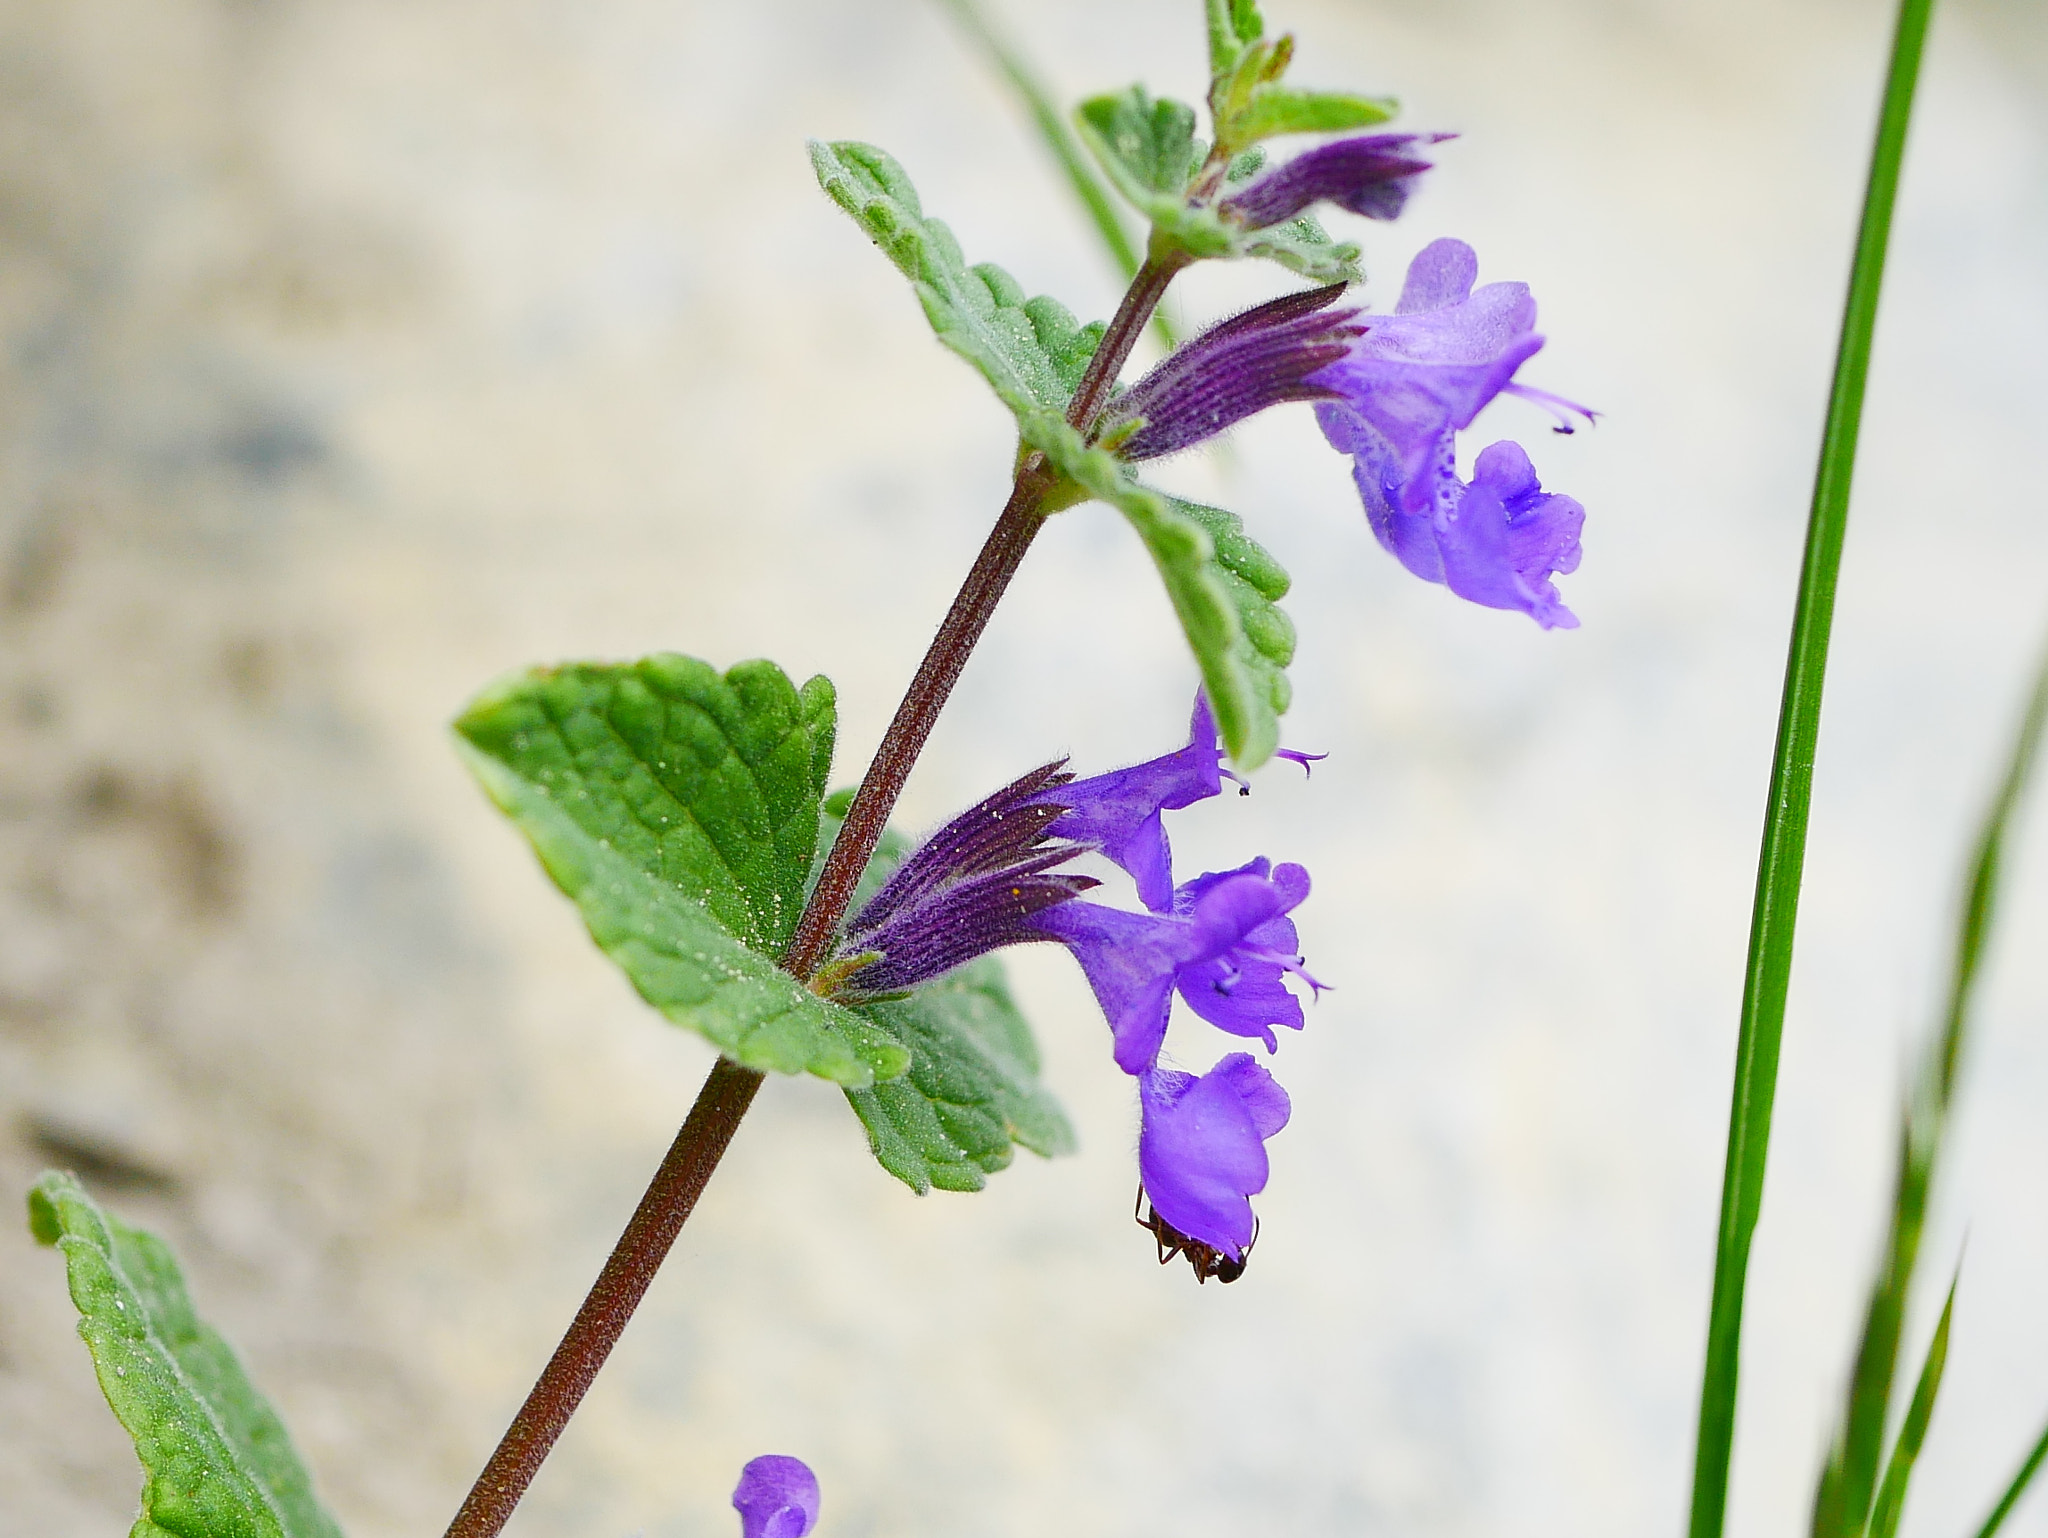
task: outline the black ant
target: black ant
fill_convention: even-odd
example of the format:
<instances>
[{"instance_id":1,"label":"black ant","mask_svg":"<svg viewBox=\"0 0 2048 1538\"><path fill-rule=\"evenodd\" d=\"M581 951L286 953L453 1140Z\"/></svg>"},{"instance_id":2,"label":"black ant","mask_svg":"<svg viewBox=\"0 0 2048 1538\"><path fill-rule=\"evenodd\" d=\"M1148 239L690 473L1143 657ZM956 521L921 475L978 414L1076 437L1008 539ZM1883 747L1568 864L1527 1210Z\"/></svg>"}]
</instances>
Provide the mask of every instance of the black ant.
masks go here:
<instances>
[{"instance_id":1,"label":"black ant","mask_svg":"<svg viewBox=\"0 0 2048 1538\"><path fill-rule=\"evenodd\" d=\"M1153 1234L1157 1243L1160 1265L1165 1266L1178 1256L1185 1256L1200 1283L1205 1284L1212 1275L1225 1285L1234 1282L1243 1275L1258 1234L1256 1217L1252 1241L1236 1259L1210 1245L1185 1235L1150 1208L1141 1183L1134 1206L1134 1219L1139 1227ZM1146 1215L1140 1215L1141 1209L1149 1209Z\"/></svg>"}]
</instances>

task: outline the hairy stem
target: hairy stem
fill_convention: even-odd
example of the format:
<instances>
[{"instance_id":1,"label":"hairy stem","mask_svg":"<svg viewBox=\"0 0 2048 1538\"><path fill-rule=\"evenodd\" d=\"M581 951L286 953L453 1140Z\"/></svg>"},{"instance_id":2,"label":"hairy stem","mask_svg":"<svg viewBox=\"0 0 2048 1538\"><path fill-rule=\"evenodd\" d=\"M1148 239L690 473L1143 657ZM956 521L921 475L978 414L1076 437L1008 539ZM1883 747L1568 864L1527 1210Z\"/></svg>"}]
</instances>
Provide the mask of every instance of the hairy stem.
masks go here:
<instances>
[{"instance_id":1,"label":"hairy stem","mask_svg":"<svg viewBox=\"0 0 2048 1538\"><path fill-rule=\"evenodd\" d=\"M631 1318L762 1083L764 1075L720 1057L707 1078L688 1117L564 1337L447 1530L446 1538L493 1538L502 1529Z\"/></svg>"},{"instance_id":2,"label":"hairy stem","mask_svg":"<svg viewBox=\"0 0 2048 1538\"><path fill-rule=\"evenodd\" d=\"M783 959L783 969L808 982L823 961L901 791L959 675L1046 516L1040 505L1054 480L1041 455L1032 452L1020 466L1011 497L928 650L860 786ZM1068 423L1083 431L1098 413L1146 323L1186 258L1178 255L1164 259L1151 258L1139 269L1069 403Z\"/></svg>"},{"instance_id":3,"label":"hairy stem","mask_svg":"<svg viewBox=\"0 0 2048 1538\"><path fill-rule=\"evenodd\" d=\"M494 1538L505 1525L644 1295L763 1081L764 1075L721 1058L711 1071L686 1121L568 1331L447 1530L446 1538ZM808 983L825 958L860 877L940 711L1043 521L1043 500L1056 481L1041 454L1033 452L1020 464L1010 498L939 629L859 789L781 963L785 971ZM1095 416L1171 280L1188 258L1148 259L1134 278L1069 405L1068 421L1080 429Z\"/></svg>"}]
</instances>

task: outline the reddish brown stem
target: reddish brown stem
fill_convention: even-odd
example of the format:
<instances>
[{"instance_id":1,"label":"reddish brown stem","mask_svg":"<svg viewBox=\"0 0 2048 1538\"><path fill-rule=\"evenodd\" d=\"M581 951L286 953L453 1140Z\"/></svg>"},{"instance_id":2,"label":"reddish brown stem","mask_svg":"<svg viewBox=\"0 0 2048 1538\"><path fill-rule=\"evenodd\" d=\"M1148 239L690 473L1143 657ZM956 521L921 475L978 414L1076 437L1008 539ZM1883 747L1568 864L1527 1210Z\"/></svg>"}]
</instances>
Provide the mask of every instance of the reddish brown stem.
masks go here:
<instances>
[{"instance_id":1,"label":"reddish brown stem","mask_svg":"<svg viewBox=\"0 0 2048 1538\"><path fill-rule=\"evenodd\" d=\"M448 1529L446 1538L493 1538L502 1529L634 1313L765 1077L721 1057L707 1078L685 1122L570 1327Z\"/></svg>"},{"instance_id":2,"label":"reddish brown stem","mask_svg":"<svg viewBox=\"0 0 2048 1538\"><path fill-rule=\"evenodd\" d=\"M1042 456L1033 452L1020 467L1011 496L925 656L859 788L781 963L786 971L808 982L824 959L907 778L969 656L1044 519L1040 503L1055 481ZM1082 430L1093 420L1166 289L1188 258L1149 258L1133 280L1069 402L1069 424Z\"/></svg>"}]
</instances>

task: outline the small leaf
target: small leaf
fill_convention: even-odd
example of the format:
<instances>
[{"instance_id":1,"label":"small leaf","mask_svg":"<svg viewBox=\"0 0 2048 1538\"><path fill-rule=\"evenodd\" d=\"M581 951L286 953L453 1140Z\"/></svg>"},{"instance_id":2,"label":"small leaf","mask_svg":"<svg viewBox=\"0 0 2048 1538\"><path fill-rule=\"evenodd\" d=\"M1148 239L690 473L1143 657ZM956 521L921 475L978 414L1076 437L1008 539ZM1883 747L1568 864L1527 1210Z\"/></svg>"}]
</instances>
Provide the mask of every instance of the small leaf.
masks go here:
<instances>
[{"instance_id":1,"label":"small leaf","mask_svg":"<svg viewBox=\"0 0 2048 1538\"><path fill-rule=\"evenodd\" d=\"M803 907L816 849L820 801L829 768L835 718L832 685L819 676L798 691L772 662L741 663L724 675L697 659L663 653L632 664L580 664L524 672L486 690L457 721L458 746L494 801L525 832L550 876L575 901L595 942L618 964L644 998L672 1021L696 1031L740 1064L765 1071L809 1072L853 1088L893 1077L908 1067L909 1053L869 1021L812 993L776 965Z\"/></svg>"},{"instance_id":2,"label":"small leaf","mask_svg":"<svg viewBox=\"0 0 2048 1538\"><path fill-rule=\"evenodd\" d=\"M1363 281L1358 263L1362 248L1353 243L1335 243L1312 216L1304 217L1249 233L1242 238L1242 251L1245 255L1270 260L1303 277L1320 284Z\"/></svg>"},{"instance_id":3,"label":"small leaf","mask_svg":"<svg viewBox=\"0 0 2048 1538\"><path fill-rule=\"evenodd\" d=\"M1153 219L1169 218L1180 208L1187 185L1201 158L1194 136L1195 116L1194 108L1173 99L1153 100L1142 86L1135 85L1122 92L1097 97L1083 103L1076 113L1083 137L1113 183L1137 207Z\"/></svg>"},{"instance_id":4,"label":"small leaf","mask_svg":"<svg viewBox=\"0 0 2048 1538\"><path fill-rule=\"evenodd\" d=\"M1027 300L1020 284L1000 267L985 263L969 269L950 229L941 220L925 218L914 186L900 166L882 150L859 142L809 143L818 182L911 281L938 339L976 367L1012 413L1063 412L1105 329L1100 321L1083 327L1056 301L1043 296Z\"/></svg>"},{"instance_id":5,"label":"small leaf","mask_svg":"<svg viewBox=\"0 0 2048 1538\"><path fill-rule=\"evenodd\" d=\"M1020 423L1026 442L1046 453L1049 461L1086 493L1117 507L1139 534L1153 558L1198 665L1222 741L1237 766L1248 772L1266 763L1278 745L1278 719L1291 701L1291 687L1282 669L1293 657L1294 627L1270 601L1285 591L1285 574L1263 549L1245 537L1236 517L1221 510L1179 503L1134 481L1123 463L1105 450L1089 448L1063 420L1032 418ZM1215 540L1228 542L1221 554Z\"/></svg>"},{"instance_id":6,"label":"small leaf","mask_svg":"<svg viewBox=\"0 0 2048 1538\"><path fill-rule=\"evenodd\" d=\"M1945 1367L1958 1274L1951 1285L1912 1398L1881 1482L1868 1529L1868 1538L1895 1538L1913 1467L1924 1441Z\"/></svg>"},{"instance_id":7,"label":"small leaf","mask_svg":"<svg viewBox=\"0 0 2048 1538\"><path fill-rule=\"evenodd\" d=\"M922 1195L932 1188L972 1192L1011 1161L1013 1142L1047 1157L1068 1153L1076 1146L1072 1129L1056 1100L1038 1083L1039 1055L1030 1028L1009 993L1001 962L988 955L918 988L907 998L854 1006L911 1049L911 1066L903 1078L865 1090L847 1090L847 1098L867 1129L871 1151L884 1168ZM849 907L855 913L878 891L912 847L911 840L892 829L884 831ZM827 798L819 846L828 848L854 795L850 788Z\"/></svg>"},{"instance_id":8,"label":"small leaf","mask_svg":"<svg viewBox=\"0 0 2048 1538\"><path fill-rule=\"evenodd\" d=\"M1264 85L1252 91L1246 106L1231 119L1228 142L1238 149L1281 134L1336 132L1379 124L1390 120L1398 110L1398 103L1389 98L1360 96L1352 93L1303 91L1277 85Z\"/></svg>"},{"instance_id":9,"label":"small leaf","mask_svg":"<svg viewBox=\"0 0 2048 1538\"><path fill-rule=\"evenodd\" d=\"M40 1243L58 1247L65 1257L70 1294L81 1316L79 1327L109 1406L132 1438L145 1476L132 1538L340 1538L340 1529L320 1505L283 1424L251 1383L227 1342L196 1316L175 1258L162 1240L105 1215L71 1175L52 1172L41 1177L29 1195L30 1229Z\"/></svg>"},{"instance_id":10,"label":"small leaf","mask_svg":"<svg viewBox=\"0 0 2048 1538\"><path fill-rule=\"evenodd\" d=\"M1263 34L1263 21L1255 0L1206 0L1207 26L1212 78L1226 73L1233 67L1247 45L1259 41Z\"/></svg>"}]
</instances>

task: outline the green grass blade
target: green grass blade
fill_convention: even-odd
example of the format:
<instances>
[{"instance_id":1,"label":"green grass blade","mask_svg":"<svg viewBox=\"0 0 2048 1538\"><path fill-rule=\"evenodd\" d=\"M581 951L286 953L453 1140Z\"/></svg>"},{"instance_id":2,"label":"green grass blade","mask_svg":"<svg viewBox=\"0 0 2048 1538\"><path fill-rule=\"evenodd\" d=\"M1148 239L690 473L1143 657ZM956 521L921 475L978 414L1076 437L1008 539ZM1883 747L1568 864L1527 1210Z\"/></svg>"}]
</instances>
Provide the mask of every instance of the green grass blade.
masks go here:
<instances>
[{"instance_id":1,"label":"green grass blade","mask_svg":"<svg viewBox=\"0 0 2048 1538\"><path fill-rule=\"evenodd\" d=\"M1931 0L1901 0L1854 260L1822 443L1791 639L1759 866L1738 1043L1697 1443L1690 1538L1722 1538L1736 1405L1742 1313L1750 1249L1761 1200L1804 853L1825 666L1871 342L1898 179Z\"/></svg>"},{"instance_id":2,"label":"green grass blade","mask_svg":"<svg viewBox=\"0 0 2048 1538\"><path fill-rule=\"evenodd\" d=\"M1143 256L1126 226L1117 201L1089 161L1071 127L1035 71L1014 45L995 28L976 0L940 0L983 55L1011 87L1126 281L1138 271ZM1163 343L1171 349L1177 339L1166 317L1155 312L1154 325Z\"/></svg>"},{"instance_id":3,"label":"green grass blade","mask_svg":"<svg viewBox=\"0 0 2048 1538\"><path fill-rule=\"evenodd\" d=\"M1953 1280L1908 1410L1899 1432L1879 1490L1870 1525L1870 1538L1895 1538L1912 1469L1923 1444L1945 1366L1957 1282Z\"/></svg>"},{"instance_id":4,"label":"green grass blade","mask_svg":"<svg viewBox=\"0 0 2048 1538\"><path fill-rule=\"evenodd\" d=\"M2001 1499L1979 1530L1976 1538L1993 1538L2011 1511L2021 1498L2035 1473L2048 1458L2048 1428L2044 1428L2041 1436L2020 1468Z\"/></svg>"},{"instance_id":5,"label":"green grass blade","mask_svg":"<svg viewBox=\"0 0 2048 1538\"><path fill-rule=\"evenodd\" d=\"M2043 656L2007 768L1976 841L1957 932L1948 999L1940 1031L1928 1047L1905 1117L1894 1206L1883 1264L1873 1287L1842 1423L1815 1498L1814 1538L1858 1538L1871 1516L1871 1504L1895 1369L1899 1337L1910 1292L1928 1197L1936 1170L1984 947L1992 927L2003 848L2015 813L2034 769L2048 715L2048 655Z\"/></svg>"}]
</instances>

